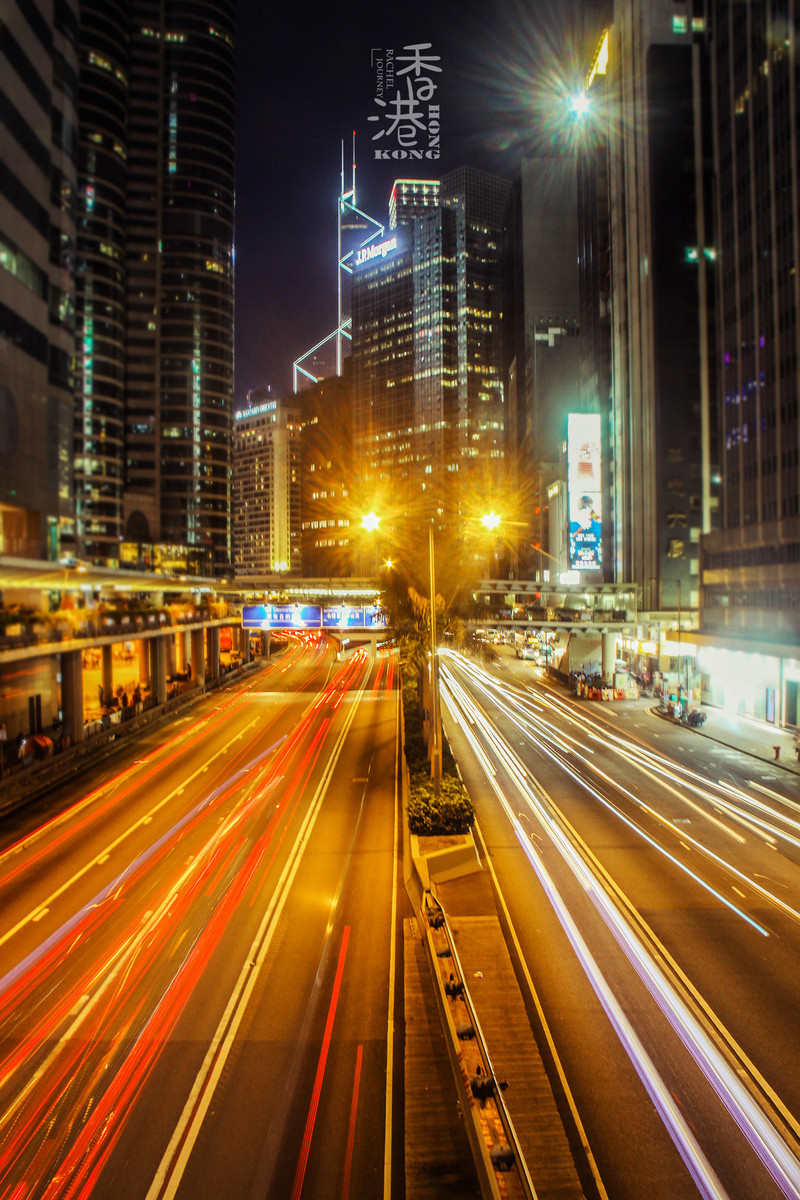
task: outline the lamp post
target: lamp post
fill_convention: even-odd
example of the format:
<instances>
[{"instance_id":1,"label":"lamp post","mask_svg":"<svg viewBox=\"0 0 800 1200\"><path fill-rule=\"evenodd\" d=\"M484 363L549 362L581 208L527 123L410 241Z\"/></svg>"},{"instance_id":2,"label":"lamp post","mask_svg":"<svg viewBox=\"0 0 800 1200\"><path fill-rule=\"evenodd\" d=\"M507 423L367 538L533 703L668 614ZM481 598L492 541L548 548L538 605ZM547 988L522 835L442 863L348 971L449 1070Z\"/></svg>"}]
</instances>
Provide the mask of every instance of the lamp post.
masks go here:
<instances>
[{"instance_id":1,"label":"lamp post","mask_svg":"<svg viewBox=\"0 0 800 1200\"><path fill-rule=\"evenodd\" d=\"M430 742L431 764L431 775L435 796L440 795L442 768L442 733L436 624L435 546L433 520L429 526L430 623L430 655L431 727ZM480 518L483 526L489 530L494 530L501 524L501 518L491 511Z\"/></svg>"},{"instance_id":2,"label":"lamp post","mask_svg":"<svg viewBox=\"0 0 800 1200\"><path fill-rule=\"evenodd\" d=\"M430 638L431 660L430 678L431 698L431 775L435 795L439 796L441 788L442 756L442 739L436 631L435 554L433 523L431 522L429 529L430 616Z\"/></svg>"},{"instance_id":3,"label":"lamp post","mask_svg":"<svg viewBox=\"0 0 800 1200\"><path fill-rule=\"evenodd\" d=\"M677 648L677 672L678 678L677 693L679 709L682 710L683 706L681 701L682 681L682 634L681 630L682 620L682 593L681 580L677 578L678 600L678 625ZM687 710L689 703L689 679L688 660L687 662L686 684Z\"/></svg>"}]
</instances>

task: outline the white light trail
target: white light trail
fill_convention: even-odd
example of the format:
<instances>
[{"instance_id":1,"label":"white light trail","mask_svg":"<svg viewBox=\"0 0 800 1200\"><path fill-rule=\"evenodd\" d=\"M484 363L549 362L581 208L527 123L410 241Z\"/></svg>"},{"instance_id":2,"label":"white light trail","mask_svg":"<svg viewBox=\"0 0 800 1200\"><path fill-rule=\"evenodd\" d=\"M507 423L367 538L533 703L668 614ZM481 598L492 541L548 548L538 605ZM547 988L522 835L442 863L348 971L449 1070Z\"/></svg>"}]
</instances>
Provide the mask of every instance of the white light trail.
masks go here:
<instances>
[{"instance_id":1,"label":"white light trail","mask_svg":"<svg viewBox=\"0 0 800 1200\"><path fill-rule=\"evenodd\" d=\"M558 700L552 708L564 709L564 714L574 724L583 724L587 736L601 742L608 750L617 752L652 781L669 792L695 814L708 821L740 844L745 840L671 784L681 785L734 820L759 839L781 838L789 844L797 844L789 833L754 816L745 817L730 801L724 790L718 795L712 789L714 785L698 776L691 769L665 759L656 752L635 744L612 731L603 739L593 732L593 726L582 715L579 722ZM518 704L527 711L527 700L468 662L466 671L475 685L514 725L528 736L536 747L554 761L606 808L655 849L764 936L768 936L768 932L698 874L690 869L647 833L606 796L599 792L559 752L562 747L547 736L543 741L529 721L520 722L514 706ZM671 821L576 750L572 754L590 771L679 839L680 844L690 847L738 882L744 884L791 919L800 923L800 913L781 898L683 829L678 830ZM476 707L479 722L487 723L485 718ZM462 669L465 660L452 654ZM759 805L757 800L746 798L751 807Z\"/></svg>"},{"instance_id":2,"label":"white light trail","mask_svg":"<svg viewBox=\"0 0 800 1200\"><path fill-rule=\"evenodd\" d=\"M525 777L529 774L503 737L484 720L477 722L482 735L513 776L532 814L551 836L565 863L587 892L596 909L638 975L740 1131L786 1198L800 1198L800 1163L658 965L653 960L599 880L589 874L586 861L552 816L553 801L539 785ZM663 1083L626 1019L581 937L572 918L499 783L492 774L491 783L591 983L703 1196L722 1197L725 1193L690 1131L672 1105ZM463 726L469 745L475 748L478 735ZM729 904L744 920L765 934L752 920ZM453 692L465 694L449 677ZM474 711L478 711L472 700L465 698ZM588 788L604 804L603 797Z\"/></svg>"}]
</instances>

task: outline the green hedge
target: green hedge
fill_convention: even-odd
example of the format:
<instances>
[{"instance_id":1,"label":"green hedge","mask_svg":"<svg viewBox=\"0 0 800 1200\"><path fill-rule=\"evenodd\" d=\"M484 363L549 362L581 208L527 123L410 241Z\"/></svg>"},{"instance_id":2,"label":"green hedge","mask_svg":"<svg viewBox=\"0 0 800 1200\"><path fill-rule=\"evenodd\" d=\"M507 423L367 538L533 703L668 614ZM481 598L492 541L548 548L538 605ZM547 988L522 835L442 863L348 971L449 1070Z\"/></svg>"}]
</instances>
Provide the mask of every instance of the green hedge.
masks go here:
<instances>
[{"instance_id":1,"label":"green hedge","mask_svg":"<svg viewBox=\"0 0 800 1200\"><path fill-rule=\"evenodd\" d=\"M408 817L410 833L430 836L464 834L472 827L475 815L471 801L457 775L446 775L442 778L440 795L436 798L431 780L417 777L411 780L408 805Z\"/></svg>"},{"instance_id":2,"label":"green hedge","mask_svg":"<svg viewBox=\"0 0 800 1200\"><path fill-rule=\"evenodd\" d=\"M409 769L409 791L408 814L410 832L419 835L437 836L466 833L474 822L475 814L471 801L457 773L449 747L443 747L442 775L440 795L436 798L431 780L427 746L424 737L423 713L416 685L407 683L403 688L403 701L406 761Z\"/></svg>"}]
</instances>

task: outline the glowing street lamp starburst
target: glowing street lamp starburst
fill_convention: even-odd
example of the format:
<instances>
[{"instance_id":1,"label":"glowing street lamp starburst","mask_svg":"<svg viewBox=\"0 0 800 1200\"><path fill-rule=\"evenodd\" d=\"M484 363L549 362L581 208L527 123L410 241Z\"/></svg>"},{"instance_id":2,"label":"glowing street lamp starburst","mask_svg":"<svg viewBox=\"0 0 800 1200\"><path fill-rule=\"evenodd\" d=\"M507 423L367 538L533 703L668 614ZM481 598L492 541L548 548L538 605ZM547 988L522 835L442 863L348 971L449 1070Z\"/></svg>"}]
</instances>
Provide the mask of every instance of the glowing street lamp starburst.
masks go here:
<instances>
[{"instance_id":1,"label":"glowing street lamp starburst","mask_svg":"<svg viewBox=\"0 0 800 1200\"><path fill-rule=\"evenodd\" d=\"M587 91L581 91L572 95L570 102L571 109L576 118L582 118L588 114L590 107L590 101Z\"/></svg>"}]
</instances>

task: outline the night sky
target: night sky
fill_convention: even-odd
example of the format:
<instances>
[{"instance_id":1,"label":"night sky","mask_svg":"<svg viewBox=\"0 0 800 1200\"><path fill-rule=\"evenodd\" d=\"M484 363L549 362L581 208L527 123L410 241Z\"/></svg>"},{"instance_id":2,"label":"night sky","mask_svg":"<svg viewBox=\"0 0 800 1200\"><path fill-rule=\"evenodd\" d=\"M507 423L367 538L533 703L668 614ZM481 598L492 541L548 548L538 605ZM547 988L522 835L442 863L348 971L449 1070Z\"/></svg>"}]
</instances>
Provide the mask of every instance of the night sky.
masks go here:
<instances>
[{"instance_id":1,"label":"night sky","mask_svg":"<svg viewBox=\"0 0 800 1200\"><path fill-rule=\"evenodd\" d=\"M248 389L268 384L281 393L292 388L292 362L336 326L336 201L340 187L341 145L345 141L346 187L350 186L352 131L356 131L357 207L388 224L388 199L393 180L402 177L436 178L453 167L468 163L513 178L522 158L548 137L552 120L563 121L564 98L580 78L586 60L575 15L581 0L530 0L526 3L462 0L370 6L354 0L329 5L312 16L308 5L239 0L237 55L236 338L235 404L242 405ZM430 54L440 55L436 100L441 105L440 162L375 162L374 146L397 147L397 140L372 138L386 124L367 120L381 111L375 104L376 78L370 51L392 49L401 56L405 45L430 41Z\"/></svg>"}]
</instances>

